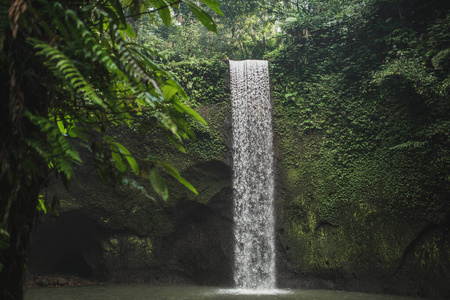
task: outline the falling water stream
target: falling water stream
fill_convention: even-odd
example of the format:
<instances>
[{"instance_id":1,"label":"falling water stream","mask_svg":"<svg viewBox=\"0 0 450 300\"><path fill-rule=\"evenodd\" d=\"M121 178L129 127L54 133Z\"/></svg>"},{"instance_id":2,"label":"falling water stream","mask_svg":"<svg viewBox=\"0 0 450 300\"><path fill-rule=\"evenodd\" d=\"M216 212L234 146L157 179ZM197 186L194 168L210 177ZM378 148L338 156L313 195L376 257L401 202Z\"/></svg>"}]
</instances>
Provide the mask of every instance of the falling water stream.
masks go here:
<instances>
[{"instance_id":1,"label":"falling water stream","mask_svg":"<svg viewBox=\"0 0 450 300\"><path fill-rule=\"evenodd\" d=\"M246 289L274 289L276 284L275 275L274 218L273 204L274 192L273 157L273 145L271 107L268 61L247 60L245 61L230 61L233 146L233 186L235 234L235 255L234 278L236 287Z\"/></svg>"}]
</instances>

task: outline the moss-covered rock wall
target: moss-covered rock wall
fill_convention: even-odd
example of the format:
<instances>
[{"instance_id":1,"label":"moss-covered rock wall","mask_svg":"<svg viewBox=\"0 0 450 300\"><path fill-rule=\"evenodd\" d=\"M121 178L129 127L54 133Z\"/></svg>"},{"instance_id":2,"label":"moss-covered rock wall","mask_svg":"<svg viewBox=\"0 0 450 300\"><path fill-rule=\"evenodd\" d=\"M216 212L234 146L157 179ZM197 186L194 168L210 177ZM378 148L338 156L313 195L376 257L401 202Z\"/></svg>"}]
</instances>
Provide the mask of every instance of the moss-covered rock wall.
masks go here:
<instances>
[{"instance_id":1,"label":"moss-covered rock wall","mask_svg":"<svg viewBox=\"0 0 450 300\"><path fill-rule=\"evenodd\" d=\"M423 152L408 148L396 147L413 124L405 124L410 117L408 110L399 105L394 108L392 103L366 103L361 99L355 99L344 89L352 87L331 76L300 83L296 78L284 76L279 62L273 62L272 69L275 120L274 124L280 155L278 170L278 200L282 207L278 223L279 251L283 259L279 259L280 285L287 286L328 288L386 293L397 293L415 296L429 296L444 299L450 295L448 284L450 280L450 249L448 197L448 182L440 179L439 175L431 173L432 163L427 161Z\"/></svg>"}]
</instances>

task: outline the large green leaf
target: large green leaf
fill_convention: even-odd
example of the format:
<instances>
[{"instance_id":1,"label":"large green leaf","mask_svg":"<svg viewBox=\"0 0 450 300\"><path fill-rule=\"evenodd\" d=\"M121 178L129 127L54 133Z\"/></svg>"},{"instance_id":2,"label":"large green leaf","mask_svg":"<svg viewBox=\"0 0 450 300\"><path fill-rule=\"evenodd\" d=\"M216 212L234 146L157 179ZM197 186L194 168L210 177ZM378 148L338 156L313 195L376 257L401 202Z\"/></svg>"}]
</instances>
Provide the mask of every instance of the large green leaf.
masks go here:
<instances>
[{"instance_id":1,"label":"large green leaf","mask_svg":"<svg viewBox=\"0 0 450 300\"><path fill-rule=\"evenodd\" d=\"M123 162L122 157L117 151L118 150L114 148L116 147L111 146L111 152L112 158L116 166L116 168L120 171L118 172L125 173L126 171L126 166Z\"/></svg>"},{"instance_id":2,"label":"large green leaf","mask_svg":"<svg viewBox=\"0 0 450 300\"><path fill-rule=\"evenodd\" d=\"M60 129L61 133L66 134L67 134L67 129L66 129L62 120L58 119L57 122L58 128Z\"/></svg>"},{"instance_id":3,"label":"large green leaf","mask_svg":"<svg viewBox=\"0 0 450 300\"><path fill-rule=\"evenodd\" d=\"M149 179L152 186L156 193L165 201L168 199L168 189L166 184L156 167L152 167L149 171Z\"/></svg>"},{"instance_id":4,"label":"large green leaf","mask_svg":"<svg viewBox=\"0 0 450 300\"><path fill-rule=\"evenodd\" d=\"M183 99L188 99L188 97L185 90L184 90L178 82L173 79L171 79L167 81L167 84L169 84L178 90L178 95ZM162 75L169 77L170 75L166 72Z\"/></svg>"},{"instance_id":5,"label":"large green leaf","mask_svg":"<svg viewBox=\"0 0 450 300\"><path fill-rule=\"evenodd\" d=\"M156 5L156 9L158 9L158 12L161 18L166 26L169 27L171 22L171 15L170 11L169 6L164 0L158 0L154 1Z\"/></svg>"},{"instance_id":6,"label":"large green leaf","mask_svg":"<svg viewBox=\"0 0 450 300\"><path fill-rule=\"evenodd\" d=\"M205 120L194 110L188 106L183 104L179 99L177 96L173 97L173 103L176 108L181 112L185 112L186 113L197 120L201 123L206 126L207 124Z\"/></svg>"},{"instance_id":7,"label":"large green leaf","mask_svg":"<svg viewBox=\"0 0 450 300\"><path fill-rule=\"evenodd\" d=\"M164 85L161 89L164 95L165 100L167 101L171 99L178 91L179 90L175 87L171 85Z\"/></svg>"},{"instance_id":8,"label":"large green leaf","mask_svg":"<svg viewBox=\"0 0 450 300\"><path fill-rule=\"evenodd\" d=\"M217 32L217 27L213 19L202 9L194 3L191 1L185 1L185 2L188 6L197 19L208 29L213 32Z\"/></svg>"},{"instance_id":9,"label":"large green leaf","mask_svg":"<svg viewBox=\"0 0 450 300\"><path fill-rule=\"evenodd\" d=\"M114 140L115 139L110 136L106 135L102 138L111 145L110 146L112 153L113 159L116 165L119 170L121 170L124 168L120 165L121 161L123 163L121 156L125 157L125 158L135 174L138 175L139 173L139 167L135 159L128 149L126 147L119 143ZM119 155L119 157L116 156Z\"/></svg>"},{"instance_id":10,"label":"large green leaf","mask_svg":"<svg viewBox=\"0 0 450 300\"><path fill-rule=\"evenodd\" d=\"M131 24L127 24L127 28L124 30L124 34L125 32L129 37L134 38L136 38L136 34L132 26L129 25Z\"/></svg>"},{"instance_id":11,"label":"large green leaf","mask_svg":"<svg viewBox=\"0 0 450 300\"><path fill-rule=\"evenodd\" d=\"M117 142L113 142L112 144L116 146L119 150L125 157L133 171L136 175L139 173L139 168L137 163L135 159L125 146Z\"/></svg>"},{"instance_id":12,"label":"large green leaf","mask_svg":"<svg viewBox=\"0 0 450 300\"><path fill-rule=\"evenodd\" d=\"M202 2L208 6L215 12L222 16L224 16L224 15L220 8L220 3L216 0L201 0L201 2Z\"/></svg>"},{"instance_id":13,"label":"large green leaf","mask_svg":"<svg viewBox=\"0 0 450 300\"><path fill-rule=\"evenodd\" d=\"M198 193L196 189L187 181L185 180L173 166L168 163L160 161L159 160L159 164L163 166L168 173L175 178L182 184L187 188L193 192L194 194L198 195Z\"/></svg>"}]
</instances>

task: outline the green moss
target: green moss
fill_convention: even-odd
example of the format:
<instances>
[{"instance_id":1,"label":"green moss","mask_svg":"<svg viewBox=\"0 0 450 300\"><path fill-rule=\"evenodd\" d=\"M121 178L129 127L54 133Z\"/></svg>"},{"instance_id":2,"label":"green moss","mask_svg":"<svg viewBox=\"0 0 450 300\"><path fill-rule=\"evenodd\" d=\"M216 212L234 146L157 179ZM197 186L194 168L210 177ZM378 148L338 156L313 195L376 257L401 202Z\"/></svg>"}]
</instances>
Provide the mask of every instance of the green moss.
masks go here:
<instances>
[{"instance_id":1,"label":"green moss","mask_svg":"<svg viewBox=\"0 0 450 300\"><path fill-rule=\"evenodd\" d=\"M179 62L167 65L168 70L172 70L176 74L175 76L186 91L191 100L190 105L195 108L202 107L208 105L220 103L229 98L229 88L228 84L229 72L227 62L216 59L210 60L202 60Z\"/></svg>"},{"instance_id":2,"label":"green moss","mask_svg":"<svg viewBox=\"0 0 450 300\"><path fill-rule=\"evenodd\" d=\"M60 212L65 211L76 210L81 208L82 206L82 204L75 199L69 195L66 195L65 197L59 200L59 204L61 208Z\"/></svg>"},{"instance_id":3,"label":"green moss","mask_svg":"<svg viewBox=\"0 0 450 300\"><path fill-rule=\"evenodd\" d=\"M288 261L294 266L304 271L339 270L345 273L364 273L394 274L402 260L409 243L416 238L425 224L422 220L440 223L446 213L440 200L427 189L424 183L429 181L414 161L418 157L384 148L372 148L365 139L360 140L355 132L350 132L348 123L335 123L331 128L325 128L325 113L318 110L329 109L332 105L322 99L316 100L311 97L309 104L300 99L294 99L296 94L287 90L290 85L283 83L286 91L280 91L280 82L275 88L274 126L278 137L283 159L280 166L282 177L282 187L285 200L285 211L282 221L286 229L286 245L289 250ZM421 245L425 250L416 250L417 259L412 264L422 263L430 269L438 261L448 269L443 243L445 237Z\"/></svg>"},{"instance_id":4,"label":"green moss","mask_svg":"<svg viewBox=\"0 0 450 300\"><path fill-rule=\"evenodd\" d=\"M150 238L144 238L135 236L132 236L128 237L128 243L131 245L135 248L137 252L145 253L147 255L151 255L152 253L152 247L153 249L152 243Z\"/></svg>"},{"instance_id":5,"label":"green moss","mask_svg":"<svg viewBox=\"0 0 450 300\"><path fill-rule=\"evenodd\" d=\"M399 232L391 233L392 224L386 225L378 223L368 223L361 220L352 219L337 225L318 223L316 217L310 213L302 225L301 222L292 224L288 232L290 253L290 259L299 268L305 271L317 270L338 269L345 272L376 270L395 270L401 259L405 245L415 232L403 232L404 238L399 238Z\"/></svg>"},{"instance_id":6,"label":"green moss","mask_svg":"<svg viewBox=\"0 0 450 300\"><path fill-rule=\"evenodd\" d=\"M427 236L426 240L417 247L414 253L414 258L421 262L420 263L421 268L431 271L438 266L441 268L449 268L442 264L443 261L447 261L450 257L450 243L442 241L442 237L437 235L432 235L428 237Z\"/></svg>"}]
</instances>

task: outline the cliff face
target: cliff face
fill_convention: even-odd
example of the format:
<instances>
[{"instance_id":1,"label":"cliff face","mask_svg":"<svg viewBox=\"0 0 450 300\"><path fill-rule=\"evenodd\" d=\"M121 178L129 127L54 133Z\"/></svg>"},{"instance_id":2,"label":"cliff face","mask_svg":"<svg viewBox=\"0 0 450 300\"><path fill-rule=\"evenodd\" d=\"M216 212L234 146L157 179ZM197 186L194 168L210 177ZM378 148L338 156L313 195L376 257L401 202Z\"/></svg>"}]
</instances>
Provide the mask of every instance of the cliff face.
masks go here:
<instances>
[{"instance_id":1,"label":"cliff face","mask_svg":"<svg viewBox=\"0 0 450 300\"><path fill-rule=\"evenodd\" d=\"M231 267L233 255L231 176L230 167L219 161L209 161L193 165L186 170L184 176L203 181L204 186L196 185L208 195L208 199L202 198L203 203L184 195L165 203L155 203L131 190L113 186L105 187L91 174L86 174L81 181L79 187L74 187L70 194L60 193L61 201L60 215L54 220L45 220L34 237L30 260L30 270L34 275L59 274L69 274L97 281L117 283L141 283L146 282L170 284L175 283L205 284L212 285L231 285L232 279ZM175 186L170 191L175 192Z\"/></svg>"},{"instance_id":2,"label":"cliff face","mask_svg":"<svg viewBox=\"0 0 450 300\"><path fill-rule=\"evenodd\" d=\"M102 185L88 165L80 169L79 183L73 183L69 192L57 185L52 190L60 199L60 216L55 220L44 221L36 234L31 254L30 269L33 274L68 273L110 282L138 282L185 283L232 286L233 238L231 171L231 122L228 83L228 68L226 63L216 61L198 65L182 64L176 66L180 81L192 96L192 105L208 122L210 128L195 128L197 140L186 144L187 153L181 153L154 131L143 136L116 128L112 133L136 155L137 160L145 160L148 154L170 161L199 192L197 197L167 177L171 198L166 202L149 200L137 191L122 186ZM448 199L437 199L430 210L424 210L423 205L411 200L417 183L413 161L398 166L392 162L411 158L387 156L382 150L370 152L365 158L350 159L347 165L337 166L326 134L319 130L306 130L295 123L283 96L278 93L280 81L273 80L274 123L276 152L277 262L279 287L330 288L374 292L384 292L437 297L450 296L450 241L448 233L449 222L438 214ZM150 184L142 183L150 191Z\"/></svg>"},{"instance_id":3,"label":"cliff face","mask_svg":"<svg viewBox=\"0 0 450 300\"><path fill-rule=\"evenodd\" d=\"M427 125L424 120L417 117L411 108L394 102L404 101L399 97L378 103L370 102L361 91L351 95L346 84L328 77L316 82L294 82L285 78L279 65L273 63L274 125L279 150L277 199L279 203L278 226L280 286L323 287L338 289L448 298L450 291L448 285L450 279L449 192L449 182L432 169L442 169L445 163L434 164L425 150L399 146L407 134Z\"/></svg>"},{"instance_id":4,"label":"cliff face","mask_svg":"<svg viewBox=\"0 0 450 300\"><path fill-rule=\"evenodd\" d=\"M437 212L430 209L426 212L416 210L414 202L408 203L407 186L411 187L411 170L403 170L394 166L382 156L372 158L373 162L365 160L345 167L345 175L341 178L334 177L335 166L328 159L323 137L319 134L296 135L296 130L282 130L279 138L281 155L279 170L278 202L280 202L278 236L280 256L279 265L280 278L279 282L281 286L295 286L300 288L323 287L329 288L380 293L390 293L446 299L450 291L446 283L450 278L450 241L448 233L448 220L441 223L434 223L433 217ZM405 193L403 203L393 203L389 190L394 188L402 189Z\"/></svg>"}]
</instances>

